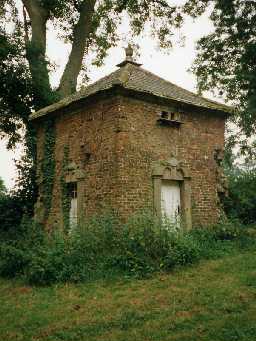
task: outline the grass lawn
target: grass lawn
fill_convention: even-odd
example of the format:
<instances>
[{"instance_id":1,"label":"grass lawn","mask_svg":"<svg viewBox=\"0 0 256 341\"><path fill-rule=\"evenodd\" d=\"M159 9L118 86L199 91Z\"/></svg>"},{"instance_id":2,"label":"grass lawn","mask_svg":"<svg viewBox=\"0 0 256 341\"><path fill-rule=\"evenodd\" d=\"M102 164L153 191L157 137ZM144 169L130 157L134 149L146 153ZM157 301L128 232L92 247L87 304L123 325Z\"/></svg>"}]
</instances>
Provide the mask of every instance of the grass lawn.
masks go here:
<instances>
[{"instance_id":1,"label":"grass lawn","mask_svg":"<svg viewBox=\"0 0 256 341\"><path fill-rule=\"evenodd\" d=\"M205 340L214 341L256 341L256 250L252 250L241 253L233 254L216 260L204 261L189 268L177 270L169 274L158 274L147 280L127 280L99 281L88 284L67 284L41 288L25 286L23 282L0 279L0 341L14 340L35 341L40 340L55 341L64 340L68 341L85 340L92 341L96 340L109 341L146 341L153 340L162 341L166 340L199 341Z\"/></svg>"}]
</instances>

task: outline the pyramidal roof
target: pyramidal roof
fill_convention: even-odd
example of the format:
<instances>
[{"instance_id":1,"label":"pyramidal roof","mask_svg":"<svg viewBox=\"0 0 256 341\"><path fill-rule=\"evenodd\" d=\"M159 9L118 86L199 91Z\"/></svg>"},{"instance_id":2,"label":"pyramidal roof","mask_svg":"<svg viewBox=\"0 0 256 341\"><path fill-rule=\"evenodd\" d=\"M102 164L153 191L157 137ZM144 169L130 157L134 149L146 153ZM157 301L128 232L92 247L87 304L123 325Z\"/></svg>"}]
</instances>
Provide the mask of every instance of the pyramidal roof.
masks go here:
<instances>
[{"instance_id":1,"label":"pyramidal roof","mask_svg":"<svg viewBox=\"0 0 256 341\"><path fill-rule=\"evenodd\" d=\"M120 68L105 77L104 77L92 84L84 88L80 91L72 95L67 97L56 103L46 107L30 115L30 121L56 111L97 93L110 89L118 85L125 89L134 91L140 93L149 94L158 97L203 108L219 111L228 114L233 112L233 108L229 106L213 101L197 95L170 82L142 68L140 64L134 61L131 56L126 54L126 59L121 63L117 65Z\"/></svg>"}]
</instances>

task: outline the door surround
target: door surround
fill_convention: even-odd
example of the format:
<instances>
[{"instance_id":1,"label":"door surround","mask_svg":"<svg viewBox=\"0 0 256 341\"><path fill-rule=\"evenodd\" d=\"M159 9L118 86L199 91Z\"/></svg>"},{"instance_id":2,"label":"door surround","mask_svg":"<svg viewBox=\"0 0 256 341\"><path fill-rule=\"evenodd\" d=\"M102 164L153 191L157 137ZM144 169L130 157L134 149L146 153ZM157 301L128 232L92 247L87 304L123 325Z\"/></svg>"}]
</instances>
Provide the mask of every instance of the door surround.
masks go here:
<instances>
[{"instance_id":1,"label":"door surround","mask_svg":"<svg viewBox=\"0 0 256 341\"><path fill-rule=\"evenodd\" d=\"M155 162L153 166L152 176L153 182L154 210L157 215L162 219L161 203L161 189L163 180L172 180L180 182L181 196L181 213L182 225L187 229L192 229L191 204L191 177L187 168L182 164L184 163L180 161L175 158L176 157L172 157L168 160Z\"/></svg>"}]
</instances>

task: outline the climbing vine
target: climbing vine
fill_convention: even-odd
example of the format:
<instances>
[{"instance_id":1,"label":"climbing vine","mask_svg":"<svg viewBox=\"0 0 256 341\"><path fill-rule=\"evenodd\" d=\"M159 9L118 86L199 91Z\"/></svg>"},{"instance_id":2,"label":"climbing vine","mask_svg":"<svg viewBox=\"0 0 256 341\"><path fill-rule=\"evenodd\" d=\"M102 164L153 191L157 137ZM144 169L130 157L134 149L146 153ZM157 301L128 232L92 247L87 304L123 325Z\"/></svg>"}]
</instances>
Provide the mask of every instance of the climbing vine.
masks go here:
<instances>
[{"instance_id":1,"label":"climbing vine","mask_svg":"<svg viewBox=\"0 0 256 341\"><path fill-rule=\"evenodd\" d=\"M50 211L52 203L53 188L54 184L55 170L55 157L54 153L55 149L55 142L56 138L55 123L54 119L47 119L44 124L44 152L42 165L41 167L43 183L42 192L42 196L43 204L45 209L44 216L45 220L48 218Z\"/></svg>"},{"instance_id":2,"label":"climbing vine","mask_svg":"<svg viewBox=\"0 0 256 341\"><path fill-rule=\"evenodd\" d=\"M69 192L68 183L66 183L65 178L66 173L69 160L69 149L68 145L64 145L64 152L61 170L60 184L61 190L61 200L62 208L63 220L64 230L66 233L69 229L69 213L70 207Z\"/></svg>"}]
</instances>

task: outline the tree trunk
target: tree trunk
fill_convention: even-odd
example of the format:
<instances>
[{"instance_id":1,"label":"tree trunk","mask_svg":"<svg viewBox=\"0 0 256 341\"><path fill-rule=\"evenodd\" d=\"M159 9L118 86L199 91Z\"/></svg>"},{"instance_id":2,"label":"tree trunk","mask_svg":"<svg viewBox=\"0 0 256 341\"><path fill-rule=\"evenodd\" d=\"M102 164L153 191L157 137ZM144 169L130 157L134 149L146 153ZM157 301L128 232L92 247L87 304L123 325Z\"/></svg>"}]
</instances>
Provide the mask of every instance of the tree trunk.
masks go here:
<instances>
[{"instance_id":1,"label":"tree trunk","mask_svg":"<svg viewBox=\"0 0 256 341\"><path fill-rule=\"evenodd\" d=\"M34 92L35 100L35 109L37 110L53 102L53 95L49 79L49 72L47 67L46 54L46 24L49 17L48 11L43 8L38 0L23 0L23 3L29 15L31 23L32 33L32 37L30 41L26 44L26 51L30 69L32 80Z\"/></svg>"},{"instance_id":2,"label":"tree trunk","mask_svg":"<svg viewBox=\"0 0 256 341\"><path fill-rule=\"evenodd\" d=\"M82 64L85 50L88 39L90 35L94 30L92 22L93 17L94 13L94 9L96 0L84 0L81 5L80 16L77 24L75 25L73 33L73 40L72 49L67 63L61 79L60 84L58 91L61 97L65 97L75 92L76 90L77 80Z\"/></svg>"}]
</instances>

